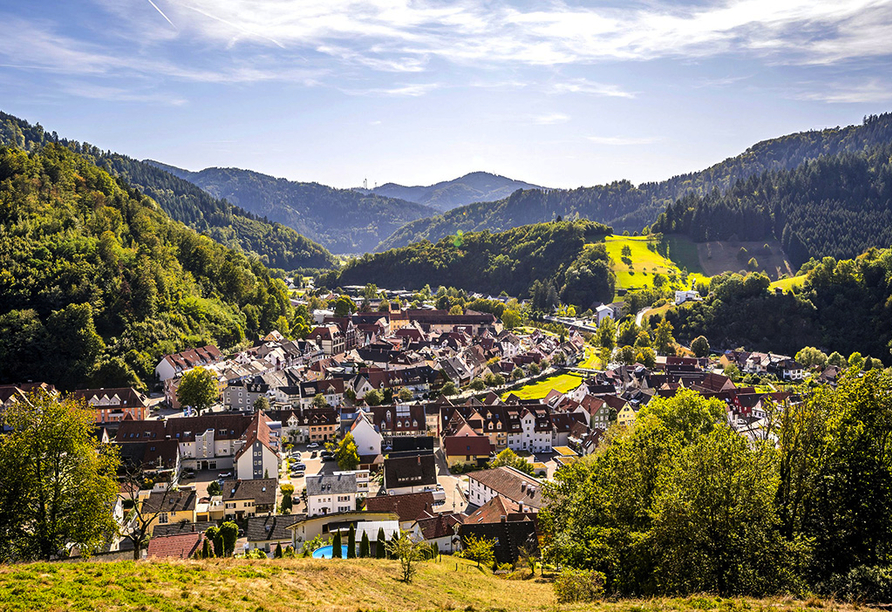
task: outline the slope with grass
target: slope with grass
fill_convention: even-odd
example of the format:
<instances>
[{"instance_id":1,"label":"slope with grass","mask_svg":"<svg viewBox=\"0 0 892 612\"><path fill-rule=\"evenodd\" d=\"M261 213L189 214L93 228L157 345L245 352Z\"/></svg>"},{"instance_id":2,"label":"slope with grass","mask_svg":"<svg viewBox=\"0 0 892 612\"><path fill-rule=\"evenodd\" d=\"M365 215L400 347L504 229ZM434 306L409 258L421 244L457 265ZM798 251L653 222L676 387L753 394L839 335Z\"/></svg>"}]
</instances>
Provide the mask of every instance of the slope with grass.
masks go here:
<instances>
[{"instance_id":1,"label":"slope with grass","mask_svg":"<svg viewBox=\"0 0 892 612\"><path fill-rule=\"evenodd\" d=\"M565 393L579 386L583 381L583 376L574 374L559 374L561 375L552 376L534 383L524 386L516 390L510 391L504 394L503 398L513 394L522 399L541 399L546 397L551 390L556 390L562 393Z\"/></svg>"},{"instance_id":2,"label":"slope with grass","mask_svg":"<svg viewBox=\"0 0 892 612\"><path fill-rule=\"evenodd\" d=\"M608 254L611 259L611 266L616 276L616 289L638 289L653 288L656 275L661 274L667 282L673 278L677 279L675 284L681 281L682 271L677 263L660 252L666 252L665 246L656 238L648 236L607 236L605 240ZM701 273L688 269L688 287L692 282L709 280ZM675 240L675 250L670 245L669 254L672 255L677 250L682 251L681 241ZM628 247L629 256L622 255L624 247Z\"/></svg>"},{"instance_id":3,"label":"slope with grass","mask_svg":"<svg viewBox=\"0 0 892 612\"><path fill-rule=\"evenodd\" d=\"M549 610L595 610L604 612L816 612L820 610L851 612L868 608L815 599L803 601L788 597L768 599L725 598L702 595L680 598L627 599L585 604L557 604L549 578L509 581L476 568L472 562L445 556L441 562L423 562L415 579L407 585L398 581L398 562L381 560L256 560L160 561L0 566L0 609L9 612L88 610L92 612L161 611L279 612L304 611L320 612L377 610L389 612L444 610L478 612Z\"/></svg>"}]
</instances>

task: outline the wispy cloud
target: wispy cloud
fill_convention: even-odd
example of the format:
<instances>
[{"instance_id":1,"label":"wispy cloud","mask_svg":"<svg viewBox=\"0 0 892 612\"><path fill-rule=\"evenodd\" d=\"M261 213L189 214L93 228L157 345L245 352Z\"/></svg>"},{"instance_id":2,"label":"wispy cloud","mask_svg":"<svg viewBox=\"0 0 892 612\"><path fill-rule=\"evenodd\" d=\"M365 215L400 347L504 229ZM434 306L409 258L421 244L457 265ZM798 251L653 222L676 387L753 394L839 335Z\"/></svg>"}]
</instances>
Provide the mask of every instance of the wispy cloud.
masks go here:
<instances>
[{"instance_id":1,"label":"wispy cloud","mask_svg":"<svg viewBox=\"0 0 892 612\"><path fill-rule=\"evenodd\" d=\"M613 137L597 136L588 136L587 139L595 144L611 146L620 146L639 145L652 144L660 140L656 138Z\"/></svg>"},{"instance_id":2,"label":"wispy cloud","mask_svg":"<svg viewBox=\"0 0 892 612\"><path fill-rule=\"evenodd\" d=\"M70 83L60 88L67 95L71 95L98 100L120 102L147 102L173 106L180 106L187 104L187 100L181 97L159 93L80 83Z\"/></svg>"},{"instance_id":3,"label":"wispy cloud","mask_svg":"<svg viewBox=\"0 0 892 612\"><path fill-rule=\"evenodd\" d=\"M584 78L577 78L564 82L554 84L550 90L554 93L580 93L598 96L628 98L634 98L635 94L627 91L616 85L599 83L590 81Z\"/></svg>"},{"instance_id":4,"label":"wispy cloud","mask_svg":"<svg viewBox=\"0 0 892 612\"><path fill-rule=\"evenodd\" d=\"M343 92L352 95L368 95L406 97L420 97L440 87L440 83L427 83L423 84L409 84L390 87L359 89L342 89Z\"/></svg>"},{"instance_id":5,"label":"wispy cloud","mask_svg":"<svg viewBox=\"0 0 892 612\"><path fill-rule=\"evenodd\" d=\"M863 83L842 84L838 83L829 85L825 84L817 91L807 91L794 97L801 100L817 101L835 104L846 103L876 103L892 101L892 83L884 82L878 79L871 79Z\"/></svg>"},{"instance_id":6,"label":"wispy cloud","mask_svg":"<svg viewBox=\"0 0 892 612\"><path fill-rule=\"evenodd\" d=\"M565 123L570 120L570 116L562 113L551 113L547 114L534 116L532 118L533 123L541 125L551 125Z\"/></svg>"}]
</instances>

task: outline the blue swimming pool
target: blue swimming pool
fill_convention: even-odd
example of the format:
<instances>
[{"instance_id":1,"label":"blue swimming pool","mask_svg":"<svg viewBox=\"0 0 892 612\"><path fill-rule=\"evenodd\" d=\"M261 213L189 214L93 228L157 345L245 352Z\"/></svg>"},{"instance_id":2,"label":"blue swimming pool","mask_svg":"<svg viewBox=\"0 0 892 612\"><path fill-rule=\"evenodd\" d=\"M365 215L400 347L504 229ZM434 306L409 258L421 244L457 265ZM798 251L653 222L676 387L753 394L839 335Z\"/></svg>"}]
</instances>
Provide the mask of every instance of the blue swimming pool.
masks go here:
<instances>
[{"instance_id":1,"label":"blue swimming pool","mask_svg":"<svg viewBox=\"0 0 892 612\"><path fill-rule=\"evenodd\" d=\"M315 550L312 555L313 558L321 558L328 559L332 558L333 546L331 545L325 545ZM341 545L342 558L347 558L347 545Z\"/></svg>"}]
</instances>

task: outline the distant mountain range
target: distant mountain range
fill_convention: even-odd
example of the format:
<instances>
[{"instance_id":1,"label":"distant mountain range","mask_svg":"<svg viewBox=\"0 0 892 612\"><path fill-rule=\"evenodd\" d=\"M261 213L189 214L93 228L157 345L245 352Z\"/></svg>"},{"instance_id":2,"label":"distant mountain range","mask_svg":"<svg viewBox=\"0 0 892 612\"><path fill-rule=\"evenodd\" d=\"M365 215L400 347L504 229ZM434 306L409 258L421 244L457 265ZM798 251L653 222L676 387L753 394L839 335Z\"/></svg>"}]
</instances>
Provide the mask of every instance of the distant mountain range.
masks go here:
<instances>
[{"instance_id":1,"label":"distant mountain range","mask_svg":"<svg viewBox=\"0 0 892 612\"><path fill-rule=\"evenodd\" d=\"M477 202L495 201L506 197L518 189L539 189L543 187L485 172L473 172L459 178L440 182L433 185L408 187L394 183L387 183L370 190L356 189L361 192L372 193L386 197L400 199L430 206L442 212L461 206Z\"/></svg>"},{"instance_id":2,"label":"distant mountain range","mask_svg":"<svg viewBox=\"0 0 892 612\"><path fill-rule=\"evenodd\" d=\"M397 231L378 246L378 251L404 246L423 239L435 242L444 237L462 231L501 231L527 224L578 216L610 225L617 231L637 231L650 224L676 200L690 194L705 196L714 190L723 193L738 181L769 171L791 170L810 160L822 157L861 153L874 146L892 142L892 113L868 118L860 125L797 133L757 143L741 154L698 172L677 176L662 182L646 183L636 186L626 180L604 185L567 190L533 190L513 193L508 197L491 202L474 203L456 208L437 216L415 221Z\"/></svg>"},{"instance_id":3,"label":"distant mountain range","mask_svg":"<svg viewBox=\"0 0 892 612\"><path fill-rule=\"evenodd\" d=\"M349 189L338 189L315 183L296 182L238 168L209 168L195 172L151 160L145 162L192 183L215 197L224 199L254 214L291 227L306 236L319 242L335 253L362 253L373 250L380 240L411 221L437 214L439 210L422 204Z\"/></svg>"}]
</instances>

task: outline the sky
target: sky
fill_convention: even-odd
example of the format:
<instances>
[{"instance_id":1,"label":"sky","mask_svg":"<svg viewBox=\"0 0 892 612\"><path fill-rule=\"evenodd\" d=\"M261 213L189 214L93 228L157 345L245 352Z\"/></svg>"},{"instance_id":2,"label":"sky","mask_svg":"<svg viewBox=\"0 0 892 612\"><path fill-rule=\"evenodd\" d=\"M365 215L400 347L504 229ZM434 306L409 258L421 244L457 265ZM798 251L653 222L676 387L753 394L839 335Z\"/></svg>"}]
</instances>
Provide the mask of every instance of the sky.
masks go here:
<instances>
[{"instance_id":1,"label":"sky","mask_svg":"<svg viewBox=\"0 0 892 612\"><path fill-rule=\"evenodd\" d=\"M482 170L549 187L571 188L628 179L638 184L701 169L740 153L755 142L792 132L859 123L865 115L892 111L892 0L742 0L710 1L608 0L604 2L374 0L131 0L29 1L0 0L0 109L70 138L142 159L149 158L193 170L214 166L242 167L289 179L345 187L395 182L407 185L428 184Z\"/></svg>"}]
</instances>

